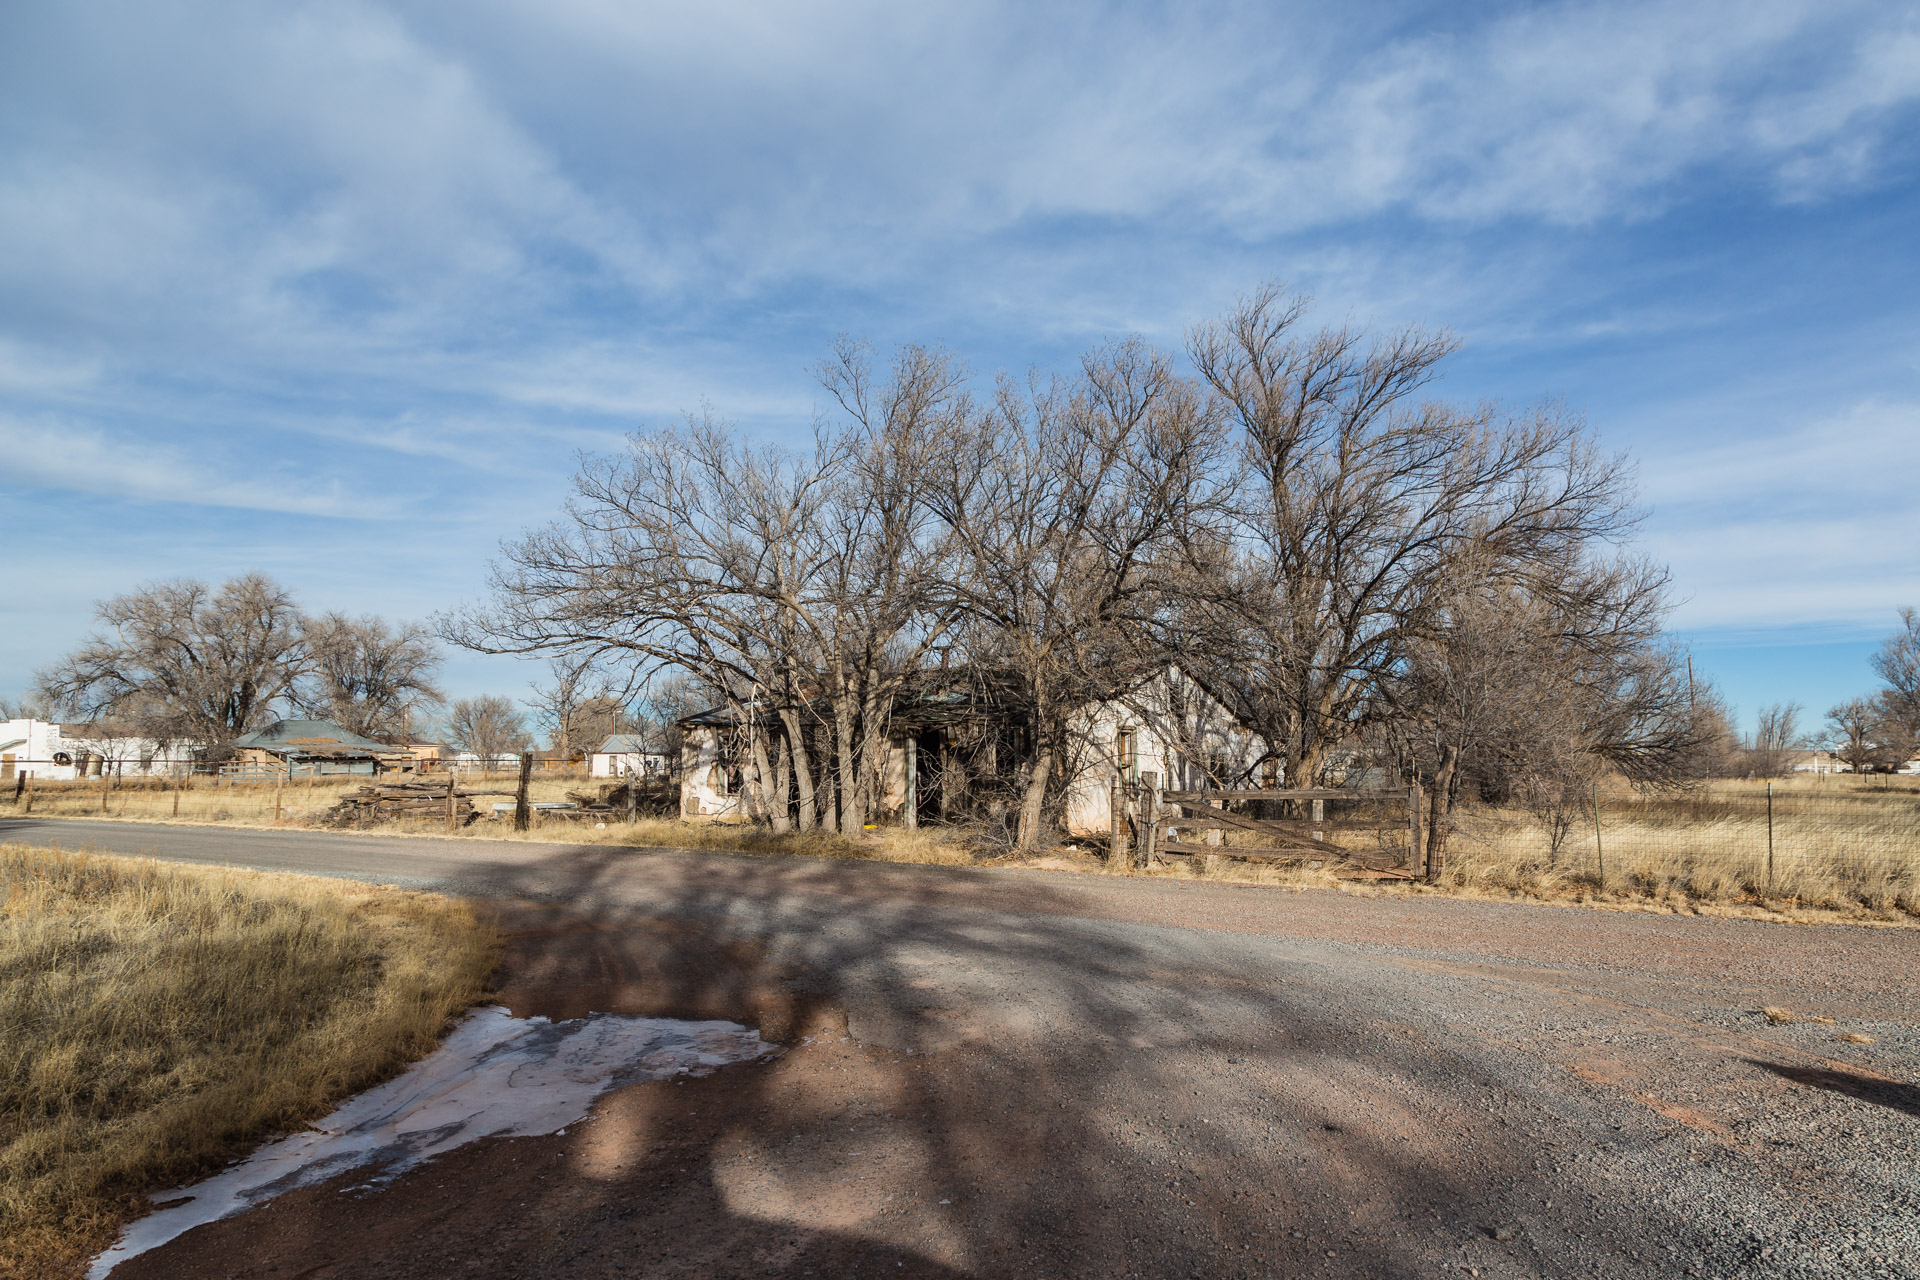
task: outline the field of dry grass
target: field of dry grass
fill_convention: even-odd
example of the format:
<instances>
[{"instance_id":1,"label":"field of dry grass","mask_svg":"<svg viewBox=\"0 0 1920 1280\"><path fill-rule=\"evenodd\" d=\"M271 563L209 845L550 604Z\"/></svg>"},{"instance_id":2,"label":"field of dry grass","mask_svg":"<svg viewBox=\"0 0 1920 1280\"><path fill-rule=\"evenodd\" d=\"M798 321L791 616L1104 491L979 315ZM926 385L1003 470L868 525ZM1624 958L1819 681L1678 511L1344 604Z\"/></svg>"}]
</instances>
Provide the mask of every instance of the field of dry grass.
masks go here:
<instances>
[{"instance_id":1,"label":"field of dry grass","mask_svg":"<svg viewBox=\"0 0 1920 1280\"><path fill-rule=\"evenodd\" d=\"M1896 920L1920 919L1920 779L1800 776L1774 782L1771 868L1765 781L1723 781L1675 794L1636 794L1624 787L1601 791L1599 842L1588 809L1578 812L1555 850L1542 824L1524 813L1471 805L1459 809L1446 870L1438 886L1416 890L1644 905L1673 910L1730 909ZM604 825L541 819L528 833L514 833L506 821L476 821L461 834L494 839L733 850L773 854L961 865L1008 864L1005 848L976 829L929 827L915 832L886 827L854 839L816 833L778 835L744 826L663 818ZM115 818L237 825L304 826L364 779L328 779L287 785L212 786L200 780L184 791L134 785L104 790L99 782L43 788L34 799L34 815L98 818ZM1225 859L1211 874L1220 879L1295 885L1345 884L1338 867L1275 866ZM1060 869L1108 871L1092 845L1053 851L1039 862ZM555 800L594 784L582 776L545 775L532 782L534 800ZM443 836L438 821L392 822L373 829L381 834ZM462 787L509 790L515 779L504 774L462 779ZM1187 876L1196 870L1183 861L1145 874Z\"/></svg>"},{"instance_id":2,"label":"field of dry grass","mask_svg":"<svg viewBox=\"0 0 1920 1280\"><path fill-rule=\"evenodd\" d=\"M0 844L0 1223L0 1276L19 1279L77 1275L86 1258L110 1242L119 1224L145 1210L141 1195L210 1172L248 1140L299 1125L432 1049L450 1019L484 994L495 961L497 940L466 904L438 897L325 879L192 867Z\"/></svg>"},{"instance_id":3,"label":"field of dry grass","mask_svg":"<svg viewBox=\"0 0 1920 1280\"><path fill-rule=\"evenodd\" d=\"M1555 851L1540 823L1499 811L1467 811L1463 816L1446 879L1452 884L1560 896L1622 896L1682 906L1692 903L1748 903L1786 910L1811 909L1890 919L1920 917L1920 791L1913 780L1841 777L1778 779L1773 785L1771 837L1765 781L1721 781L1687 792L1667 794L1600 793L1597 836L1592 812L1583 812Z\"/></svg>"},{"instance_id":4,"label":"field of dry grass","mask_svg":"<svg viewBox=\"0 0 1920 1280\"><path fill-rule=\"evenodd\" d=\"M1864 920L1910 924L1920 920L1920 783L1913 779L1832 777L1775 780L1773 786L1770 859L1767 782L1723 780L1682 792L1638 794L1623 786L1600 791L1598 839L1591 806L1581 806L1555 848L1545 825L1525 812L1468 804L1457 809L1444 872L1435 885L1401 883L1355 884L1337 864L1277 866L1222 858L1210 874L1216 879L1391 893L1514 897L1669 911L1751 915L1800 920ZM1225 855L1238 843L1259 843L1257 836L1228 832ZM1184 860L1161 874L1198 875L1201 868ZM1385 833L1404 853L1404 835Z\"/></svg>"}]
</instances>

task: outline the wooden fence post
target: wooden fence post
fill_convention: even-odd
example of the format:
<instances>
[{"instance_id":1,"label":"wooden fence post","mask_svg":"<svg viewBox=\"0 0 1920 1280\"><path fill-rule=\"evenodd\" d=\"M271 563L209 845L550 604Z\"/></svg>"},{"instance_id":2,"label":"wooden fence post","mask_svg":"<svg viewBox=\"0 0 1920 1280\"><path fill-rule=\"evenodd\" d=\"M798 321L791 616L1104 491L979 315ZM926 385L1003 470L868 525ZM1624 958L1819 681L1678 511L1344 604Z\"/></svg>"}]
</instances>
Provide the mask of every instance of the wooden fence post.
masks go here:
<instances>
[{"instance_id":1,"label":"wooden fence post","mask_svg":"<svg viewBox=\"0 0 1920 1280\"><path fill-rule=\"evenodd\" d=\"M1138 866L1142 868L1150 867L1154 858L1157 841L1157 825L1159 820L1160 798L1159 776L1157 772L1143 770L1141 778L1142 831L1138 853Z\"/></svg>"},{"instance_id":2,"label":"wooden fence post","mask_svg":"<svg viewBox=\"0 0 1920 1280\"><path fill-rule=\"evenodd\" d=\"M1108 860L1109 865L1116 868L1124 865L1127 848L1127 837L1126 828L1128 813L1125 776L1123 771L1116 768L1110 784L1110 805L1111 821L1110 844Z\"/></svg>"},{"instance_id":3,"label":"wooden fence post","mask_svg":"<svg viewBox=\"0 0 1920 1280\"><path fill-rule=\"evenodd\" d=\"M34 775L29 774L25 794L25 803L22 814L30 814L34 796Z\"/></svg>"},{"instance_id":4,"label":"wooden fence post","mask_svg":"<svg viewBox=\"0 0 1920 1280\"><path fill-rule=\"evenodd\" d=\"M109 813L109 799L111 787L111 774L103 768L102 785L102 799L101 811L104 816Z\"/></svg>"},{"instance_id":5,"label":"wooden fence post","mask_svg":"<svg viewBox=\"0 0 1920 1280\"><path fill-rule=\"evenodd\" d=\"M455 776L450 770L446 798L446 812L445 821L447 832L456 831L455 801L456 793Z\"/></svg>"},{"instance_id":6,"label":"wooden fence post","mask_svg":"<svg viewBox=\"0 0 1920 1280\"><path fill-rule=\"evenodd\" d=\"M172 805L172 816L176 818L179 816L180 798L180 794L184 787L184 779L179 786L178 784L174 789Z\"/></svg>"},{"instance_id":7,"label":"wooden fence post","mask_svg":"<svg viewBox=\"0 0 1920 1280\"><path fill-rule=\"evenodd\" d=\"M276 782L274 800L274 821L277 826L282 821L282 780L276 776Z\"/></svg>"},{"instance_id":8,"label":"wooden fence post","mask_svg":"<svg viewBox=\"0 0 1920 1280\"><path fill-rule=\"evenodd\" d=\"M530 824L530 810L529 795L530 779L534 756L529 752L522 752L521 757L514 816L514 830L522 832L528 831Z\"/></svg>"},{"instance_id":9,"label":"wooden fence post","mask_svg":"<svg viewBox=\"0 0 1920 1280\"><path fill-rule=\"evenodd\" d=\"M19 804L29 776L29 771L22 770L16 778L16 784L13 799L15 805Z\"/></svg>"}]
</instances>

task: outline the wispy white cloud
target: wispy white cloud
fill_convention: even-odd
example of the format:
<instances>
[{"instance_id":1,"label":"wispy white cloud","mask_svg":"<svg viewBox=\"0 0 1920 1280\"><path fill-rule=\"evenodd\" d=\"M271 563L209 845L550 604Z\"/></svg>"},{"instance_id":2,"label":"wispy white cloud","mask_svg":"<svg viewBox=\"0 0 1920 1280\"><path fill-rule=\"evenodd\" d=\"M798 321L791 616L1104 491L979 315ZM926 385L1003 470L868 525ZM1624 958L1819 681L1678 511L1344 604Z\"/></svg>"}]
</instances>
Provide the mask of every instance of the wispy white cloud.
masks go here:
<instances>
[{"instance_id":1,"label":"wispy white cloud","mask_svg":"<svg viewBox=\"0 0 1920 1280\"><path fill-rule=\"evenodd\" d=\"M1679 613L1680 622L1693 627L1883 621L1900 605L1920 603L1920 506L1913 498L1920 490L1920 404L1864 402L1834 416L1774 434L1759 434L1705 448L1652 450L1642 460L1643 489L1654 510L1650 546L1670 563L1690 597Z\"/></svg>"},{"instance_id":2,"label":"wispy white cloud","mask_svg":"<svg viewBox=\"0 0 1920 1280\"><path fill-rule=\"evenodd\" d=\"M11 483L143 501L333 517L391 519L395 513L392 507L351 491L337 480L306 483L292 475L255 472L242 477L202 450L115 439L88 425L0 417L0 430L7 442L6 465Z\"/></svg>"}]
</instances>

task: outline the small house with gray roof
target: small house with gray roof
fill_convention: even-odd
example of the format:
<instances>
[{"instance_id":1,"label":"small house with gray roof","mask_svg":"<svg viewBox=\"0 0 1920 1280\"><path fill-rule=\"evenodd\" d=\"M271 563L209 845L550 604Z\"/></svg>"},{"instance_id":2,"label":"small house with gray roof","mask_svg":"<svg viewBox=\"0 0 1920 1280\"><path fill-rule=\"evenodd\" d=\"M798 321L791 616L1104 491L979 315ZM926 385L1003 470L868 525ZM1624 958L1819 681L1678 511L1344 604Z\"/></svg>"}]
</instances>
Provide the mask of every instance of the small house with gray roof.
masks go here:
<instances>
[{"instance_id":1,"label":"small house with gray roof","mask_svg":"<svg viewBox=\"0 0 1920 1280\"><path fill-rule=\"evenodd\" d=\"M285 769L289 777L342 774L374 774L393 770L410 771L417 761L414 753L404 747L396 747L359 735L329 720L305 719L284 719L236 739L232 745L236 764Z\"/></svg>"}]
</instances>

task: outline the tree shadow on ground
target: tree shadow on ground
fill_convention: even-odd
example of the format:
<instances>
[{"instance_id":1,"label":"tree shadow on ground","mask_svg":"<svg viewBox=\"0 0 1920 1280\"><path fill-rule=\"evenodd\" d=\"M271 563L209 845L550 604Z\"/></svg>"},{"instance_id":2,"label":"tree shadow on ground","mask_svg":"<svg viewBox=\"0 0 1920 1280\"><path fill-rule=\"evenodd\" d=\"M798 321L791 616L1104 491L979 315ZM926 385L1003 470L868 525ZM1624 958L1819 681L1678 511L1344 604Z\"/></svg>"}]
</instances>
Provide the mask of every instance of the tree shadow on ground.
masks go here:
<instances>
[{"instance_id":1,"label":"tree shadow on ground","mask_svg":"<svg viewBox=\"0 0 1920 1280\"><path fill-rule=\"evenodd\" d=\"M1799 1084L1836 1093L1920 1118L1920 1086L1841 1069L1810 1067L1749 1058L1745 1060L1748 1064Z\"/></svg>"},{"instance_id":2,"label":"tree shadow on ground","mask_svg":"<svg viewBox=\"0 0 1920 1280\"><path fill-rule=\"evenodd\" d=\"M1034 877L1000 879L931 868L582 848L531 866L480 869L509 939L500 997L516 1014L569 1018L593 1012L739 1020L787 1046L783 1057L696 1080L635 1085L603 1098L593 1120L565 1136L475 1144L365 1196L320 1187L195 1233L126 1267L124 1280L212 1274L310 1277L896 1275L1423 1277L1470 1264L1520 1274L1643 1275L1612 1226L1583 1219L1581 1245L1542 1203L1564 1198L1536 1140L1488 1121L1485 1101L1514 1087L1447 1032L1446 1014L1391 986L1385 969L1338 973L1294 942L1088 919L1070 891Z\"/></svg>"}]
</instances>

